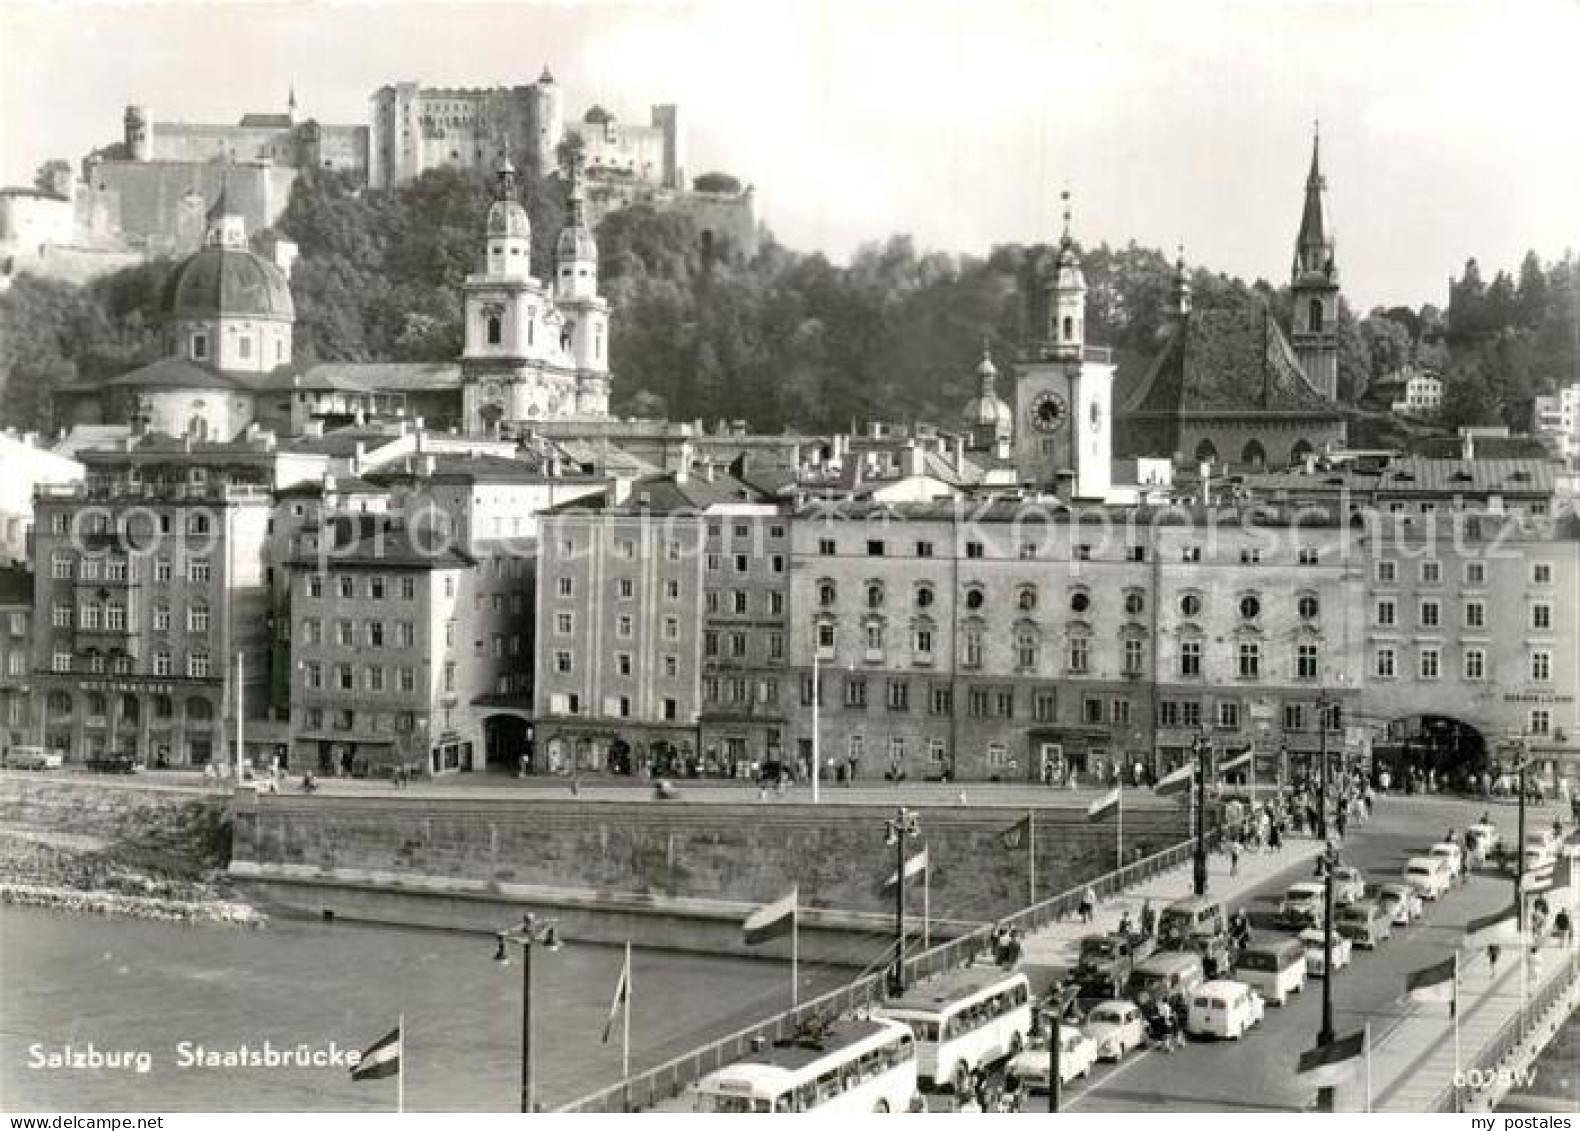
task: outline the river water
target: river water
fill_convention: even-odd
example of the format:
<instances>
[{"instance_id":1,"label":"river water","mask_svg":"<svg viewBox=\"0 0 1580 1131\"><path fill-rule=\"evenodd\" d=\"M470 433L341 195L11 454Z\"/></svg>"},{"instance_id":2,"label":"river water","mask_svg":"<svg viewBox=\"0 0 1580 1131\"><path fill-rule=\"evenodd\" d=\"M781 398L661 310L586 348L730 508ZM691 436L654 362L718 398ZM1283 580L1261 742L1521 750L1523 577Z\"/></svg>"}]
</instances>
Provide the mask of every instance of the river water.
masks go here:
<instances>
[{"instance_id":1,"label":"river water","mask_svg":"<svg viewBox=\"0 0 1580 1131\"><path fill-rule=\"evenodd\" d=\"M117 919L0 907L0 1106L9 1111L394 1110L395 1080L352 1083L345 1067L181 1067L181 1042L222 1054L243 1046L362 1048L387 1032L405 1012L406 1106L410 1110L513 1111L519 1108L521 980L518 955L506 969L493 962L494 939L475 935L281 920L255 930ZM790 976L781 963L635 950L631 1061L635 1072L788 1006ZM621 948L569 943L557 952L534 953L535 1063L538 1101L551 1107L619 1079L620 1027L606 1046L600 1041L623 954ZM33 1066L66 1045L106 1054L124 1049L148 1053L146 1074L131 1068L71 1069ZM802 966L803 998L849 979L849 970Z\"/></svg>"}]
</instances>

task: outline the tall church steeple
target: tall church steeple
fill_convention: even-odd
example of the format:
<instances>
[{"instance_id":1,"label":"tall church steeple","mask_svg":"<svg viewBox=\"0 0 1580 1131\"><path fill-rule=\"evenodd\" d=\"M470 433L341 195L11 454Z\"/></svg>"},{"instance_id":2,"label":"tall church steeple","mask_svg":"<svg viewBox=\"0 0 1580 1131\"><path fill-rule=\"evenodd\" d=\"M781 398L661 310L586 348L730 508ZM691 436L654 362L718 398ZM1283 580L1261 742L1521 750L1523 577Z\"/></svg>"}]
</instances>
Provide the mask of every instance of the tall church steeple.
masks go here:
<instances>
[{"instance_id":1,"label":"tall church steeple","mask_svg":"<svg viewBox=\"0 0 1580 1131\"><path fill-rule=\"evenodd\" d=\"M1071 231L1070 192L1061 193L1063 230L1052 273L1047 285L1047 323L1041 352L1047 357L1068 360L1080 360L1084 344L1084 318L1086 287L1078 247Z\"/></svg>"},{"instance_id":2,"label":"tall church steeple","mask_svg":"<svg viewBox=\"0 0 1580 1131\"><path fill-rule=\"evenodd\" d=\"M1314 126L1311 162L1306 181L1303 209L1294 251L1291 284L1293 311L1291 342L1310 386L1329 399L1336 399L1339 298L1338 272L1335 255L1335 239L1327 209L1326 180L1320 163L1320 130Z\"/></svg>"}]
</instances>

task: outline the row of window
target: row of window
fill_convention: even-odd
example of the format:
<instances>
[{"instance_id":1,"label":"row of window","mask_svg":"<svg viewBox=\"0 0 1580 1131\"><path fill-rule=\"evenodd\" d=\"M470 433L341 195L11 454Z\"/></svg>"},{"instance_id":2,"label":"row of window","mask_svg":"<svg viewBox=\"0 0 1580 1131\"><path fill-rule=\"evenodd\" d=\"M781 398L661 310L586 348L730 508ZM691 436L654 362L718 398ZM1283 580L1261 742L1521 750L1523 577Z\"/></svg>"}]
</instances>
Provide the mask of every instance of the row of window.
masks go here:
<instances>
[{"instance_id":1,"label":"row of window","mask_svg":"<svg viewBox=\"0 0 1580 1131\"><path fill-rule=\"evenodd\" d=\"M210 338L207 332L195 332L190 336L189 351L191 359L195 361L207 361L210 356ZM253 336L248 333L242 333L235 339L237 350L237 357L241 360L251 360L253 356ZM278 363L284 361L284 340L276 336L274 340L274 362ZM232 326L227 329L234 333L237 327ZM262 352L262 345L260 341L260 356Z\"/></svg>"},{"instance_id":2,"label":"row of window","mask_svg":"<svg viewBox=\"0 0 1580 1131\"><path fill-rule=\"evenodd\" d=\"M569 636L574 634L575 624L575 614L568 611L559 611L554 614L554 634L561 636ZM630 639L634 637L635 617L631 614L619 614L614 620L616 639ZM661 623L661 632L663 640L676 641L680 640L680 618L673 616L665 616Z\"/></svg>"},{"instance_id":3,"label":"row of window","mask_svg":"<svg viewBox=\"0 0 1580 1131\"><path fill-rule=\"evenodd\" d=\"M1016 544L1016 558L1021 561L1053 558L1055 547L1046 541L1023 539ZM865 539L864 552L867 557L890 557L890 545L885 539ZM1148 561L1148 547L1142 543L1125 546L1121 561L1139 563ZM1302 565L1321 565L1321 552L1316 546L1297 547L1296 562ZM1070 546L1070 560L1095 561L1097 547L1089 542ZM964 558L971 560L986 559L986 544L975 539L964 542ZM912 545L912 556L925 559L935 557L935 543L929 540L917 540ZM1258 547L1244 547L1239 552L1240 564L1252 565L1261 564L1263 551ZM1200 563L1203 559L1202 547L1197 544L1181 547L1180 557L1183 563ZM838 539L824 538L818 541L818 555L826 557L840 556Z\"/></svg>"},{"instance_id":4,"label":"row of window","mask_svg":"<svg viewBox=\"0 0 1580 1131\"><path fill-rule=\"evenodd\" d=\"M46 698L46 712L51 719L66 718L72 714L74 703L72 694L64 690L52 690ZM189 722L208 723L214 719L214 706L209 700L193 696L184 702L184 715ZM92 718L108 716L108 700L104 694L97 692L86 692L83 702L85 716ZM155 720L169 720L174 718L174 702L169 695L157 694L150 697L150 713ZM118 716L124 720L134 720L140 717L141 711L140 703L136 695L126 694L121 696L118 705Z\"/></svg>"},{"instance_id":5,"label":"row of window","mask_svg":"<svg viewBox=\"0 0 1580 1131\"><path fill-rule=\"evenodd\" d=\"M118 523L109 512L95 510L76 520L79 532L91 534L108 534L117 529L125 530L125 517ZM188 513L183 528L187 535L207 535L213 532L212 516L208 512L200 510ZM57 512L51 515L50 528L53 535L66 535L71 533L74 519L73 512ZM169 513L158 513L156 521L159 534L168 535L174 533L174 516ZM207 469L198 467L190 469L186 479L187 485L202 486L208 483ZM138 485L144 481L136 468L128 470L127 485ZM127 559L110 556L107 561L119 561L124 566ZM221 484L226 478L220 477Z\"/></svg>"},{"instance_id":6,"label":"row of window","mask_svg":"<svg viewBox=\"0 0 1580 1131\"><path fill-rule=\"evenodd\" d=\"M1030 613L1038 607L1039 593L1037 586L1023 583L1015 588L1014 605L1021 612ZM838 603L838 585L833 579L823 578L816 583L817 604L824 609L832 608ZM964 604L969 611L980 611L986 606L986 586L972 581L964 588ZM882 581L871 580L865 583L865 606L871 611L885 607L886 587ZM1069 610L1080 615L1094 611L1094 600L1090 592L1085 587L1074 589L1069 598ZM1240 596L1238 610L1244 620L1257 620L1263 611L1261 596L1251 593ZM1306 621L1318 618L1321 603L1315 594L1305 593L1297 596L1296 606L1299 616ZM936 587L928 581L914 585L914 605L923 609L932 607L936 599ZM1138 616L1144 613L1146 606L1145 594L1137 589L1124 593L1123 608L1127 615ZM1185 617L1196 617L1203 611L1203 599L1198 593L1187 593L1180 598L1179 610Z\"/></svg>"},{"instance_id":7,"label":"row of window","mask_svg":"<svg viewBox=\"0 0 1580 1131\"><path fill-rule=\"evenodd\" d=\"M418 716L412 712L390 712L368 711L357 712L349 708L334 709L327 712L323 707L307 707L301 709L300 717L304 728L310 731L322 731L328 729L340 731L351 731L357 728L359 716L364 729L376 733L410 734L417 729ZM326 717L329 723L326 727Z\"/></svg>"},{"instance_id":8,"label":"row of window","mask_svg":"<svg viewBox=\"0 0 1580 1131\"><path fill-rule=\"evenodd\" d=\"M554 693L549 696L549 714L561 716L576 716L582 714L582 699L577 693ZM679 721L679 700L672 697L665 697L660 701L661 717L664 721ZM627 718L630 712L630 702L628 696L623 700Z\"/></svg>"},{"instance_id":9,"label":"row of window","mask_svg":"<svg viewBox=\"0 0 1580 1131\"><path fill-rule=\"evenodd\" d=\"M1419 582L1425 584L1441 584L1443 580L1442 561L1435 559L1425 559L1417 563L1416 577ZM1394 584L1399 582L1400 576L1399 562L1391 559L1380 559L1375 562L1373 574L1376 582L1380 584ZM1472 560L1462 563L1462 578L1465 585L1483 585L1487 583L1487 562L1480 560ZM1548 562L1531 562L1528 576L1531 583L1537 585L1549 585L1553 583L1553 565Z\"/></svg>"},{"instance_id":10,"label":"row of window","mask_svg":"<svg viewBox=\"0 0 1580 1131\"><path fill-rule=\"evenodd\" d=\"M358 597L360 588L362 595L371 600L383 600L396 595L402 600L415 600L417 593L417 579L412 576L399 576L392 587L386 577L378 574L364 575L345 573L334 576L331 590L339 599L352 600ZM325 590L325 578L324 574L314 573L307 577L307 595L315 600L323 598ZM445 598L454 598L454 578L445 576Z\"/></svg>"},{"instance_id":11,"label":"row of window","mask_svg":"<svg viewBox=\"0 0 1580 1131\"><path fill-rule=\"evenodd\" d=\"M1442 602L1437 599L1419 599L1417 606L1417 625L1423 628L1440 628L1444 623ZM1374 603L1373 624L1378 627L1394 627L1399 624L1398 601L1394 598L1377 598ZM1474 599L1463 602L1462 627L1473 629L1487 628L1486 607L1484 600ZM1528 628L1538 631L1550 631L1553 626L1553 607L1551 603L1543 601L1530 604Z\"/></svg>"},{"instance_id":12,"label":"row of window","mask_svg":"<svg viewBox=\"0 0 1580 1131\"><path fill-rule=\"evenodd\" d=\"M1444 649L1436 646L1421 646L1416 649L1415 677L1421 680L1436 680L1442 678ZM1401 650L1393 646L1385 645L1374 648L1372 673L1378 679L1396 679L1401 675ZM1490 678L1486 650L1478 647L1466 647L1461 650L1461 678L1467 681L1482 681ZM1545 649L1534 649L1528 655L1527 677L1531 682L1550 683L1553 678L1552 651Z\"/></svg>"},{"instance_id":13,"label":"row of window","mask_svg":"<svg viewBox=\"0 0 1580 1131\"><path fill-rule=\"evenodd\" d=\"M132 580L128 559L83 557L79 560L71 552L57 551L51 555L51 578L55 580L69 580L122 582ZM212 578L211 562L206 558L193 557L186 562L186 580L190 583L207 584ZM154 582L169 583L172 579L172 561L167 557L160 556L154 562Z\"/></svg>"},{"instance_id":14,"label":"row of window","mask_svg":"<svg viewBox=\"0 0 1580 1131\"><path fill-rule=\"evenodd\" d=\"M310 690L323 690L326 686L326 673L329 678L329 687L334 690L349 692L361 691L374 694L390 692L409 694L415 692L417 685L416 669L409 666L399 666L388 669L381 665L362 665L343 664L326 665L318 661L307 661L302 666L304 686ZM446 691L454 691L456 664L447 661L444 668L444 687Z\"/></svg>"},{"instance_id":15,"label":"row of window","mask_svg":"<svg viewBox=\"0 0 1580 1131\"><path fill-rule=\"evenodd\" d=\"M728 593L728 602L724 599L726 595L715 590L706 593L706 612L711 615L734 615L743 616L752 614L750 595L747 591L735 590ZM784 612L784 593L780 590L768 590L761 594L759 614L767 616L782 616Z\"/></svg>"},{"instance_id":16,"label":"row of window","mask_svg":"<svg viewBox=\"0 0 1580 1131\"><path fill-rule=\"evenodd\" d=\"M132 674L134 667L132 658L124 654L117 654L107 659L102 652L91 652L79 657L66 650L55 650L51 658L51 672L64 674L78 672L101 674L108 669L116 674ZM185 678L206 679L215 671L209 655L202 651L193 651L185 655L184 672ZM171 652L161 649L152 654L150 671L156 676L169 677L177 675L177 665Z\"/></svg>"},{"instance_id":17,"label":"row of window","mask_svg":"<svg viewBox=\"0 0 1580 1131\"><path fill-rule=\"evenodd\" d=\"M552 662L554 674L569 675L574 674L576 665L573 654L570 650L556 650L553 654ZM679 674L678 654L673 653L659 653L659 666L663 679L677 679ZM633 677L635 666L633 652L617 652L614 656L616 674L621 677Z\"/></svg>"}]
</instances>

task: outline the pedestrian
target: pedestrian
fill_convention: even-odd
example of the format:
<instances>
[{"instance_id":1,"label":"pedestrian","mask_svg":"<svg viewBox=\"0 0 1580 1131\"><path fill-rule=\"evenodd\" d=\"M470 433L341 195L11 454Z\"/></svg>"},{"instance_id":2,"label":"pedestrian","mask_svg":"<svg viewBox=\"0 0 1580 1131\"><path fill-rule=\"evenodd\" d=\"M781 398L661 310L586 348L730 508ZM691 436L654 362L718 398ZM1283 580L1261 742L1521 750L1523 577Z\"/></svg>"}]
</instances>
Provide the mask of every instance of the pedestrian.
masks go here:
<instances>
[{"instance_id":1,"label":"pedestrian","mask_svg":"<svg viewBox=\"0 0 1580 1131\"><path fill-rule=\"evenodd\" d=\"M1335 822L1337 834L1338 838L1342 841L1346 837L1347 822L1346 815L1341 810L1337 815Z\"/></svg>"},{"instance_id":2,"label":"pedestrian","mask_svg":"<svg viewBox=\"0 0 1580 1131\"><path fill-rule=\"evenodd\" d=\"M1272 826L1270 844L1273 851L1276 852L1280 850L1282 845L1282 821L1275 821Z\"/></svg>"},{"instance_id":3,"label":"pedestrian","mask_svg":"<svg viewBox=\"0 0 1580 1131\"><path fill-rule=\"evenodd\" d=\"M1235 840L1230 842L1229 851L1231 869L1230 872L1231 877L1237 876L1239 872L1239 868L1241 852L1241 846L1239 840Z\"/></svg>"},{"instance_id":4,"label":"pedestrian","mask_svg":"<svg viewBox=\"0 0 1580 1131\"><path fill-rule=\"evenodd\" d=\"M1489 972L1495 976L1497 964L1501 953L1501 948L1497 943L1492 943L1487 946L1487 956L1489 964Z\"/></svg>"},{"instance_id":5,"label":"pedestrian","mask_svg":"<svg viewBox=\"0 0 1580 1131\"><path fill-rule=\"evenodd\" d=\"M1560 946L1567 949L1570 945L1570 939L1572 928L1572 924L1569 912L1566 908L1560 908L1554 919L1554 931Z\"/></svg>"},{"instance_id":6,"label":"pedestrian","mask_svg":"<svg viewBox=\"0 0 1580 1131\"><path fill-rule=\"evenodd\" d=\"M1149 897L1144 904L1140 916L1141 931L1144 936L1150 938L1154 935L1156 927L1156 915Z\"/></svg>"},{"instance_id":7,"label":"pedestrian","mask_svg":"<svg viewBox=\"0 0 1580 1131\"><path fill-rule=\"evenodd\" d=\"M1092 887L1088 886L1083 892L1079 906L1080 917L1083 923L1090 924L1093 920L1096 901L1095 893Z\"/></svg>"}]
</instances>

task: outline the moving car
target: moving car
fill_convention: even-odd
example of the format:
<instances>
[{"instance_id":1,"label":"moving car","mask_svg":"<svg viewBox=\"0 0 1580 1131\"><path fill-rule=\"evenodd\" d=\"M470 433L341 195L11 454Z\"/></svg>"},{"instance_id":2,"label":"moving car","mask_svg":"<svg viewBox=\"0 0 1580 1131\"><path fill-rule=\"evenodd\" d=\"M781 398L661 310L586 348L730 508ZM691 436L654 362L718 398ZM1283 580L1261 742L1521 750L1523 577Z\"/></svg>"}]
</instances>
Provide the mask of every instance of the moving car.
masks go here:
<instances>
[{"instance_id":1,"label":"moving car","mask_svg":"<svg viewBox=\"0 0 1580 1131\"><path fill-rule=\"evenodd\" d=\"M1059 1076L1061 1085L1088 1076L1097 1059L1097 1043L1089 1036L1074 1026L1060 1025ZM1029 1090L1047 1092L1049 1087L1050 1052L1044 1038L1016 1054L1009 1064L1006 1072L1022 1081Z\"/></svg>"},{"instance_id":2,"label":"moving car","mask_svg":"<svg viewBox=\"0 0 1580 1131\"><path fill-rule=\"evenodd\" d=\"M1335 929L1363 949L1374 949L1384 940L1391 937L1392 923L1375 901L1362 901L1338 910L1335 915Z\"/></svg>"},{"instance_id":3,"label":"moving car","mask_svg":"<svg viewBox=\"0 0 1580 1131\"><path fill-rule=\"evenodd\" d=\"M1324 931L1318 929L1308 929L1300 932L1299 939L1304 951L1307 974L1313 977L1325 977ZM1336 973L1349 965L1353 957L1353 942L1335 929L1332 942L1333 967Z\"/></svg>"},{"instance_id":4,"label":"moving car","mask_svg":"<svg viewBox=\"0 0 1580 1131\"><path fill-rule=\"evenodd\" d=\"M1157 949L1154 940L1145 936L1115 933L1088 937L1081 940L1079 957L1072 979L1079 990L1079 999L1091 1004L1111 999L1123 991L1137 963L1150 956Z\"/></svg>"},{"instance_id":5,"label":"moving car","mask_svg":"<svg viewBox=\"0 0 1580 1131\"><path fill-rule=\"evenodd\" d=\"M1416 887L1408 883L1389 883L1378 888L1377 903L1395 926L1407 926L1421 918L1423 911L1422 897Z\"/></svg>"},{"instance_id":6,"label":"moving car","mask_svg":"<svg viewBox=\"0 0 1580 1131\"><path fill-rule=\"evenodd\" d=\"M1436 901L1449 889L1449 878L1445 864L1440 858L1428 857L1410 857L1403 870L1402 878L1419 892L1423 899Z\"/></svg>"},{"instance_id":7,"label":"moving car","mask_svg":"<svg viewBox=\"0 0 1580 1131\"><path fill-rule=\"evenodd\" d=\"M46 770L62 768L64 758L58 750L47 750L41 746L18 745L7 748L0 756L0 762L8 767L29 770Z\"/></svg>"},{"instance_id":8,"label":"moving car","mask_svg":"<svg viewBox=\"0 0 1580 1131\"><path fill-rule=\"evenodd\" d=\"M1023 974L1007 973L999 968L969 967L950 971L913 986L878 1009L879 1015L908 1024L916 1039L917 1076L932 1087L953 1086L959 1093L972 1072L1019 1053L1032 1025L1029 982Z\"/></svg>"},{"instance_id":9,"label":"moving car","mask_svg":"<svg viewBox=\"0 0 1580 1131\"><path fill-rule=\"evenodd\" d=\"M1287 926L1297 928L1321 926L1323 920L1324 884L1318 881L1303 881L1293 885L1287 890L1279 910L1280 921Z\"/></svg>"},{"instance_id":10,"label":"moving car","mask_svg":"<svg viewBox=\"0 0 1580 1131\"><path fill-rule=\"evenodd\" d=\"M1194 954L1164 952L1154 955L1140 963L1132 974L1129 986L1129 997L1138 1002L1168 998L1180 995L1187 997L1199 985L1207 980L1201 958Z\"/></svg>"},{"instance_id":11,"label":"moving car","mask_svg":"<svg viewBox=\"0 0 1580 1131\"><path fill-rule=\"evenodd\" d=\"M1501 840L1500 835L1495 825L1489 822L1479 822L1468 827L1466 831L1467 847L1485 857L1498 847Z\"/></svg>"},{"instance_id":12,"label":"moving car","mask_svg":"<svg viewBox=\"0 0 1580 1131\"><path fill-rule=\"evenodd\" d=\"M1458 879L1463 873L1465 868L1463 851L1456 844L1441 842L1431 846L1428 852L1429 856L1445 861L1450 879Z\"/></svg>"},{"instance_id":13,"label":"moving car","mask_svg":"<svg viewBox=\"0 0 1580 1131\"><path fill-rule=\"evenodd\" d=\"M1334 896L1336 905L1343 905L1355 902L1365 898L1366 881L1361 870L1353 866L1343 865L1334 870Z\"/></svg>"},{"instance_id":14,"label":"moving car","mask_svg":"<svg viewBox=\"0 0 1580 1131\"><path fill-rule=\"evenodd\" d=\"M1238 958L1235 971L1237 978L1259 992L1265 999L1282 1008L1291 993L1299 993L1304 987L1306 972L1306 957L1302 945L1296 940L1283 936L1269 936L1254 941L1245 946Z\"/></svg>"},{"instance_id":15,"label":"moving car","mask_svg":"<svg viewBox=\"0 0 1580 1131\"><path fill-rule=\"evenodd\" d=\"M1096 1044L1096 1054L1099 1059L1119 1061L1129 1050L1144 1046L1146 1038L1146 1023L1138 1006L1127 1000L1111 1000L1099 1004L1088 1013L1085 1023L1086 1032Z\"/></svg>"},{"instance_id":16,"label":"moving car","mask_svg":"<svg viewBox=\"0 0 1580 1131\"><path fill-rule=\"evenodd\" d=\"M1231 965L1226 912L1220 902L1207 896L1193 896L1169 904L1159 916L1158 935L1162 951L1192 951L1201 957L1205 972L1211 977L1226 973Z\"/></svg>"},{"instance_id":17,"label":"moving car","mask_svg":"<svg viewBox=\"0 0 1580 1131\"><path fill-rule=\"evenodd\" d=\"M1265 1007L1261 997L1249 986L1240 981L1217 980L1203 983L1192 994L1186 1019L1186 1032L1192 1035L1236 1040L1264 1019Z\"/></svg>"}]
</instances>

